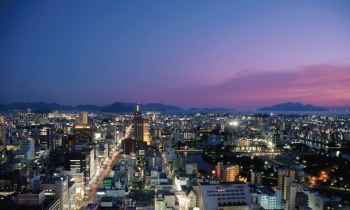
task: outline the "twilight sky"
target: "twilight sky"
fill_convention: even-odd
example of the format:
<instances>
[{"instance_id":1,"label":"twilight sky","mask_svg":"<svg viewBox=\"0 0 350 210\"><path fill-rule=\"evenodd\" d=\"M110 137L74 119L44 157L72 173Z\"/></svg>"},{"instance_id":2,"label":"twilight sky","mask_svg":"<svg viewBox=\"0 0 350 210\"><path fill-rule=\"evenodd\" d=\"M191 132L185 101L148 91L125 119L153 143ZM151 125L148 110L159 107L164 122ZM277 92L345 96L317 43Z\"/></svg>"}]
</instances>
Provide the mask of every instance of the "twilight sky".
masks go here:
<instances>
[{"instance_id":1,"label":"twilight sky","mask_svg":"<svg viewBox=\"0 0 350 210\"><path fill-rule=\"evenodd\" d=\"M153 102L175 105L183 108L198 107L221 107L241 109L247 108L252 109L289 101L306 103L327 107L350 106L350 1L345 0L329 1L279 1L241 1L223 0L219 1L185 0L156 1L152 0L124 1L107 0L101 1L40 1L36 0L28 1L5 0L0 3L0 103L23 102L55 102L65 105L92 104L97 105L109 104L117 101L146 103Z\"/></svg>"}]
</instances>

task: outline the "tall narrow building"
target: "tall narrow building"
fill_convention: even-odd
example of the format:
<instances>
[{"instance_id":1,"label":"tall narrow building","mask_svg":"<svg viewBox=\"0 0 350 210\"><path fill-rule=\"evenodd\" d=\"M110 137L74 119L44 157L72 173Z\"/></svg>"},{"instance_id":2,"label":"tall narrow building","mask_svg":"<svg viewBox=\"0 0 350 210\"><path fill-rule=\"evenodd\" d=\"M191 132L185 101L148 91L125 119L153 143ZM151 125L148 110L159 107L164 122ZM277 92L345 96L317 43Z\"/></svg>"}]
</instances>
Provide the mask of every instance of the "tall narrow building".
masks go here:
<instances>
[{"instance_id":1,"label":"tall narrow building","mask_svg":"<svg viewBox=\"0 0 350 210\"><path fill-rule=\"evenodd\" d=\"M262 184L262 173L258 171L252 171L251 174L251 183L254 184Z\"/></svg>"},{"instance_id":2,"label":"tall narrow building","mask_svg":"<svg viewBox=\"0 0 350 210\"><path fill-rule=\"evenodd\" d=\"M79 115L80 120L80 124L84 124L84 125L88 124L88 113L84 111L85 112L80 112Z\"/></svg>"},{"instance_id":3,"label":"tall narrow building","mask_svg":"<svg viewBox=\"0 0 350 210\"><path fill-rule=\"evenodd\" d=\"M141 107L138 103L134 108L134 119L141 119L142 118Z\"/></svg>"},{"instance_id":4,"label":"tall narrow building","mask_svg":"<svg viewBox=\"0 0 350 210\"><path fill-rule=\"evenodd\" d=\"M303 182L304 176L304 172L303 170L299 168L289 167L283 167L278 169L278 188L279 188L283 189L282 193L283 199L287 199L288 197L288 190L290 186L291 182L295 182L299 183Z\"/></svg>"},{"instance_id":5,"label":"tall narrow building","mask_svg":"<svg viewBox=\"0 0 350 210\"><path fill-rule=\"evenodd\" d=\"M144 141L148 144L146 145L150 145L150 130L149 119L146 119L142 118L141 107L138 103L135 107L134 111L133 128L133 135L136 140L144 142L142 141Z\"/></svg>"},{"instance_id":6,"label":"tall narrow building","mask_svg":"<svg viewBox=\"0 0 350 210\"><path fill-rule=\"evenodd\" d=\"M6 127L5 123L0 122L0 141L2 145L4 145L5 148L6 146Z\"/></svg>"}]
</instances>

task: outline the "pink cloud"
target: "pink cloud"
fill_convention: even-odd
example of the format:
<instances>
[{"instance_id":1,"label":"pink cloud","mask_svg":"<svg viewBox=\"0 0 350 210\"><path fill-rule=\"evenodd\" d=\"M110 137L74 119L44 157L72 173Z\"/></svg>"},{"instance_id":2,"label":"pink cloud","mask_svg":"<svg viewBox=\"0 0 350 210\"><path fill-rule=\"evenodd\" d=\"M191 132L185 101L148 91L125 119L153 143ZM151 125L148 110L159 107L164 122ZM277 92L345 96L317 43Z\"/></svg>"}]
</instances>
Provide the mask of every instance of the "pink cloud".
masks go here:
<instances>
[{"instance_id":1,"label":"pink cloud","mask_svg":"<svg viewBox=\"0 0 350 210\"><path fill-rule=\"evenodd\" d=\"M273 105L279 103L290 101L294 102L309 103L318 106L323 106L328 107L333 106L344 106L349 105L350 93L350 66L316 65L318 66L305 66L297 70L285 71L265 71L249 70L238 73L235 77L231 78L220 84L207 86L188 87L180 89L167 90L166 94L172 97L164 97L165 103L181 105L185 107L201 107L216 106L232 108L256 108Z\"/></svg>"}]
</instances>

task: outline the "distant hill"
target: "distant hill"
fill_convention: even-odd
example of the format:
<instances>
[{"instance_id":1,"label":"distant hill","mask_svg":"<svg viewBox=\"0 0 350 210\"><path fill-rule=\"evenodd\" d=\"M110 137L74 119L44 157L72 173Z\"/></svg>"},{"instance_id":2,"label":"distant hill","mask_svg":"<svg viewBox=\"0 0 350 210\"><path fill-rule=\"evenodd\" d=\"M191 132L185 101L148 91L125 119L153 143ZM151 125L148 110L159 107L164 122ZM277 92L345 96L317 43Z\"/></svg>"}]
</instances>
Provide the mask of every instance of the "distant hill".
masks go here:
<instances>
[{"instance_id":1,"label":"distant hill","mask_svg":"<svg viewBox=\"0 0 350 210\"><path fill-rule=\"evenodd\" d=\"M339 111L344 110L350 110L350 106L344 106L340 107L326 107L332 110L337 110Z\"/></svg>"},{"instance_id":2,"label":"distant hill","mask_svg":"<svg viewBox=\"0 0 350 210\"><path fill-rule=\"evenodd\" d=\"M43 102L27 103L19 102L17 103L11 103L7 105L1 104L0 105L0 110L27 110L28 108L32 108L31 109L34 113L38 111L39 112L45 110L45 112L49 110L76 110L80 111L87 110L99 110L102 108L101 107L93 105L84 105L72 106L68 106L60 105L56 103L47 103Z\"/></svg>"},{"instance_id":3,"label":"distant hill","mask_svg":"<svg viewBox=\"0 0 350 210\"><path fill-rule=\"evenodd\" d=\"M329 111L328 109L321 107L316 107L310 104L304 105L298 102L297 103L287 102L288 103L283 103L275 105L270 107L266 107L258 109L258 110L263 111Z\"/></svg>"},{"instance_id":4,"label":"distant hill","mask_svg":"<svg viewBox=\"0 0 350 210\"><path fill-rule=\"evenodd\" d=\"M74 107L76 108L74 109L79 110L99 110L104 107L100 107L95 105L78 105Z\"/></svg>"},{"instance_id":5,"label":"distant hill","mask_svg":"<svg viewBox=\"0 0 350 210\"><path fill-rule=\"evenodd\" d=\"M160 103L149 103L145 105L141 105L143 110L153 110L157 111L170 110L180 110L182 109L176 106L169 105L165 105Z\"/></svg>"},{"instance_id":6,"label":"distant hill","mask_svg":"<svg viewBox=\"0 0 350 210\"><path fill-rule=\"evenodd\" d=\"M141 106L141 110L146 111L158 111L175 110L180 110L182 109L176 106L169 105L165 105L161 103L149 103L147 104L140 104ZM138 103L120 102L116 102L128 107L135 107Z\"/></svg>"},{"instance_id":7,"label":"distant hill","mask_svg":"<svg viewBox=\"0 0 350 210\"><path fill-rule=\"evenodd\" d=\"M34 110L33 113L37 114L52 113L53 110L46 108L45 108L38 110Z\"/></svg>"},{"instance_id":8,"label":"distant hill","mask_svg":"<svg viewBox=\"0 0 350 210\"><path fill-rule=\"evenodd\" d=\"M233 110L231 109L220 107L216 107L212 108L201 108L203 109L195 108L190 108L189 110L195 111L193 110L202 111L210 111L208 112L215 111L222 111Z\"/></svg>"},{"instance_id":9,"label":"distant hill","mask_svg":"<svg viewBox=\"0 0 350 210\"><path fill-rule=\"evenodd\" d=\"M135 109L131 106L126 106L121 103L117 102L108 107L104 108L99 111L103 112L131 112Z\"/></svg>"},{"instance_id":10,"label":"distant hill","mask_svg":"<svg viewBox=\"0 0 350 210\"><path fill-rule=\"evenodd\" d=\"M27 103L20 102L16 103L11 103L7 105L3 104L0 104L0 111L15 110L26 110L31 107L32 113L45 111L50 110L84 111L92 111L113 112L133 112L134 106L138 103L130 103L114 102L116 103L101 106L91 105L86 105L68 106L60 105L56 103L47 103L43 102ZM159 103L150 103L145 105L141 104L142 110L146 111L149 110L159 111L174 110L182 110L178 106L166 105Z\"/></svg>"},{"instance_id":11,"label":"distant hill","mask_svg":"<svg viewBox=\"0 0 350 210\"><path fill-rule=\"evenodd\" d=\"M212 108L212 110L231 110L226 108L221 107L217 107L219 108Z\"/></svg>"},{"instance_id":12,"label":"distant hill","mask_svg":"<svg viewBox=\"0 0 350 210\"><path fill-rule=\"evenodd\" d=\"M120 103L125 106L129 106L134 107L139 103L122 102L117 102L115 103ZM142 105L141 104L141 106L142 106Z\"/></svg>"}]
</instances>

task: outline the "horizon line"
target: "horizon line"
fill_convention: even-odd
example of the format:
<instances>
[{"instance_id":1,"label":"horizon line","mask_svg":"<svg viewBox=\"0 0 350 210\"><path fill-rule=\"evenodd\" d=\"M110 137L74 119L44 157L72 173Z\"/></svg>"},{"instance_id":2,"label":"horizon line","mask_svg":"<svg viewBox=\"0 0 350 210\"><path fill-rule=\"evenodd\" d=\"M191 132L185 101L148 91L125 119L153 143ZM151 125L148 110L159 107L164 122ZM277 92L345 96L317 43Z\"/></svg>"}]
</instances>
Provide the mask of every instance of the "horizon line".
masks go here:
<instances>
[{"instance_id":1,"label":"horizon line","mask_svg":"<svg viewBox=\"0 0 350 210\"><path fill-rule=\"evenodd\" d=\"M6 104L4 103L0 103L6 106L17 103L29 104L32 103L32 104L37 103L53 104L57 104L61 106L68 106L72 107L81 106L88 106L86 105L102 107L108 105L112 105L116 103L121 103L121 104L125 103L146 105L149 104L161 104L167 106L175 106L181 109L187 110L190 109L218 109L239 110L258 110L258 109L271 107L277 105L289 103L293 103L294 104L299 103L303 105L303 106L308 105L309 105L320 108L324 108L332 110L335 110L341 108L350 108L350 103L349 105L341 106L322 106L314 105L310 103L293 102L289 101L275 104L268 106L262 106L259 108L234 108L222 106L220 107L213 107L209 106L201 108L195 107L191 107L185 108L181 106L169 104L165 104L160 102L150 102L142 104L143 103L131 102L122 102L118 101L111 103L107 103L103 105L99 105L91 104L87 103L87 104L67 105L62 105L61 103L57 102L49 102L40 101L36 102L11 102Z\"/></svg>"}]
</instances>

